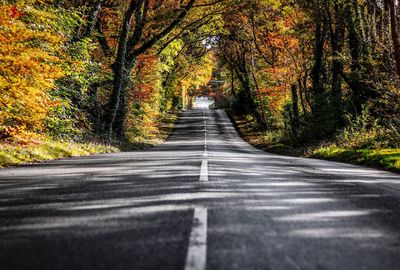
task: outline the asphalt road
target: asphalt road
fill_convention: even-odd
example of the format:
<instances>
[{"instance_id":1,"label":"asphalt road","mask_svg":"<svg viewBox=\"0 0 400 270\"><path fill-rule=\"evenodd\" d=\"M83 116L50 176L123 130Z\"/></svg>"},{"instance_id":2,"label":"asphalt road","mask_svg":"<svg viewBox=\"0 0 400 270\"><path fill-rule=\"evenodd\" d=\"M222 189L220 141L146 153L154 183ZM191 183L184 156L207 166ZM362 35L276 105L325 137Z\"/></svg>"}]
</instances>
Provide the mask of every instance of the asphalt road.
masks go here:
<instances>
[{"instance_id":1,"label":"asphalt road","mask_svg":"<svg viewBox=\"0 0 400 270\"><path fill-rule=\"evenodd\" d=\"M185 270L224 269L386 269L400 269L400 175L339 163L274 155L259 151L241 140L224 112L198 108L184 112L168 142L151 150L93 156L0 170L0 269L56 270L61 269L181 269Z\"/></svg>"}]
</instances>

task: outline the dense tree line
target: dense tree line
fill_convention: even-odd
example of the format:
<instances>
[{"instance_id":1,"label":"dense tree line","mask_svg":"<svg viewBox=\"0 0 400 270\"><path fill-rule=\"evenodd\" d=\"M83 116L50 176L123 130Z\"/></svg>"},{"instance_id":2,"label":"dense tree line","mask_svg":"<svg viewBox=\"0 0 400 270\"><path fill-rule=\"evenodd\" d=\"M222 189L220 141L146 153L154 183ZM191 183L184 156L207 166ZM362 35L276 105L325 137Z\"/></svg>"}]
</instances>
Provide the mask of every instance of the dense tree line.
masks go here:
<instances>
[{"instance_id":1,"label":"dense tree line","mask_svg":"<svg viewBox=\"0 0 400 270\"><path fill-rule=\"evenodd\" d=\"M3 140L31 137L35 134L47 134L53 137L73 139L96 138L108 141L114 139L127 139L138 134L156 132L156 122L169 109L186 107L200 85L207 84L213 72L226 81L224 96L232 100L232 105L238 112L251 114L263 128L283 131L293 142L327 137L355 122L361 116L365 116L365 126L378 125L398 137L400 105L399 88L400 71L399 4L393 0L246 0L161 0L103 0L89 1L49 0L45 1L25 0L6 0L0 6L0 104L0 135Z\"/></svg>"},{"instance_id":2,"label":"dense tree line","mask_svg":"<svg viewBox=\"0 0 400 270\"><path fill-rule=\"evenodd\" d=\"M216 20L213 16L220 11L213 6L221 1L161 1L143 0L121 1L117 0L79 1L10 1L1 4L1 27L0 32L1 48L1 85L0 134L3 139L12 139L46 133L56 137L72 138L97 137L103 140L126 139L128 134L151 133L162 114L174 107L187 106L189 90L211 77L212 55L207 48L205 32L210 33L210 25Z\"/></svg>"},{"instance_id":3,"label":"dense tree line","mask_svg":"<svg viewBox=\"0 0 400 270\"><path fill-rule=\"evenodd\" d=\"M366 126L376 124L382 128L390 131L391 136L398 138L400 108L399 89L399 6L397 1L343 0L285 1L252 0L236 2L240 7L237 13L224 16L225 34L218 37L218 51L222 62L226 64L226 76L231 82L232 94L243 100L240 104L246 104L246 111L252 114L264 126L273 129L285 129L288 136L294 141L298 141L329 137L353 122L362 115L368 114L369 123L362 123ZM238 90L234 83L240 85Z\"/></svg>"}]
</instances>

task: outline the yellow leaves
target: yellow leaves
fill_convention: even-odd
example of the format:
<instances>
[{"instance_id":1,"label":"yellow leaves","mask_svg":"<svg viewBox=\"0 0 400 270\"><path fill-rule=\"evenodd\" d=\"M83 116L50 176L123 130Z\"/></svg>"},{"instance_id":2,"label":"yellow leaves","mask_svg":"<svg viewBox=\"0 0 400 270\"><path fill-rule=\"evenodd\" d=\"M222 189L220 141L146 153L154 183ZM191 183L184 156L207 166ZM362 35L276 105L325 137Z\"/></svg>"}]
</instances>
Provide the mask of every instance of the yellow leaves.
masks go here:
<instances>
[{"instance_id":1,"label":"yellow leaves","mask_svg":"<svg viewBox=\"0 0 400 270\"><path fill-rule=\"evenodd\" d=\"M203 86L208 84L212 77L212 73L215 66L215 62L214 56L210 53L209 53L196 63L191 63L190 69L190 73L181 81L182 83L186 88L190 88L192 86Z\"/></svg>"},{"instance_id":2,"label":"yellow leaves","mask_svg":"<svg viewBox=\"0 0 400 270\"><path fill-rule=\"evenodd\" d=\"M0 137L14 137L32 130L41 130L43 127L43 121L49 110L54 104L49 98L48 93L54 86L55 79L62 77L63 73L59 65L60 59L53 54L54 48L58 48L62 45L63 39L48 31L44 30L37 30L18 19L20 14L9 5L0 5L0 109ZM14 15L10 16L9 9Z\"/></svg>"},{"instance_id":3,"label":"yellow leaves","mask_svg":"<svg viewBox=\"0 0 400 270\"><path fill-rule=\"evenodd\" d=\"M21 125L22 126L12 127L8 126L0 125L0 139L6 139L10 137L15 137L19 135L19 134L23 134L26 128L25 126Z\"/></svg>"}]
</instances>

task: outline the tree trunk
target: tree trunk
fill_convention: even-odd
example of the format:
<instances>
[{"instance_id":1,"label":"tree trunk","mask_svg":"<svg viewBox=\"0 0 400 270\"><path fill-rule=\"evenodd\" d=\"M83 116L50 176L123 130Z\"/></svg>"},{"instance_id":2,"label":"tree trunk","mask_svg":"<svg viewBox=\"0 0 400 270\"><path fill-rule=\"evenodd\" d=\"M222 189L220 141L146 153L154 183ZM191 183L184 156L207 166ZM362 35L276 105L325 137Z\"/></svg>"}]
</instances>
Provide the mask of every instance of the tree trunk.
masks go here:
<instances>
[{"instance_id":1,"label":"tree trunk","mask_svg":"<svg viewBox=\"0 0 400 270\"><path fill-rule=\"evenodd\" d=\"M397 13L397 12L394 0L388 0L389 4L390 12L391 35L394 48L394 54L397 74L400 80L400 44L398 28Z\"/></svg>"},{"instance_id":2,"label":"tree trunk","mask_svg":"<svg viewBox=\"0 0 400 270\"><path fill-rule=\"evenodd\" d=\"M132 18L136 8L132 0L131 4L124 17L122 28L119 39L117 56L114 67L114 76L113 91L111 95L108 107L108 117L106 125L106 130L108 139L111 140L112 139L115 122L117 115L121 102L121 97L125 82L130 73L126 69L127 45L130 30L130 26Z\"/></svg>"},{"instance_id":3,"label":"tree trunk","mask_svg":"<svg viewBox=\"0 0 400 270\"><path fill-rule=\"evenodd\" d=\"M298 85L300 101L304 116L305 115L307 114L307 112L306 106L303 94L304 90L302 85L302 81L300 77L298 80Z\"/></svg>"},{"instance_id":4,"label":"tree trunk","mask_svg":"<svg viewBox=\"0 0 400 270\"><path fill-rule=\"evenodd\" d=\"M253 93L252 92L250 77L248 71L248 69L245 62L239 65L239 67L236 67L236 72L239 80L241 84L242 88L244 94L246 111L251 114L255 117L258 123L263 123L263 120L261 116L258 112L256 106Z\"/></svg>"},{"instance_id":5,"label":"tree trunk","mask_svg":"<svg viewBox=\"0 0 400 270\"><path fill-rule=\"evenodd\" d=\"M298 102L299 104L299 99L296 85L294 83L291 87L292 103L292 112L293 116L292 121L292 132L294 137L296 138L298 135L300 123L299 111L299 107Z\"/></svg>"},{"instance_id":6,"label":"tree trunk","mask_svg":"<svg viewBox=\"0 0 400 270\"><path fill-rule=\"evenodd\" d=\"M98 15L101 10L103 0L98 0L94 5L89 15L86 27L84 32L82 36L82 38L86 38L91 36L93 33L98 19Z\"/></svg>"},{"instance_id":7,"label":"tree trunk","mask_svg":"<svg viewBox=\"0 0 400 270\"><path fill-rule=\"evenodd\" d=\"M115 118L114 131L115 135L120 139L125 139L125 134L126 128L125 121L127 117L128 112L129 92L130 87L129 78L131 75L130 73L133 69L135 65L135 62L131 63L129 63L125 68L125 73L124 78L121 89L120 104L118 108L116 119Z\"/></svg>"},{"instance_id":8,"label":"tree trunk","mask_svg":"<svg viewBox=\"0 0 400 270\"><path fill-rule=\"evenodd\" d=\"M97 39L99 43L104 55L107 56L111 56L113 53L111 48L101 28L101 22L98 20L97 19L96 25L97 35Z\"/></svg>"},{"instance_id":9,"label":"tree trunk","mask_svg":"<svg viewBox=\"0 0 400 270\"><path fill-rule=\"evenodd\" d=\"M331 43L333 60L332 67L332 95L336 121L339 125L342 121L342 81L340 75L343 72L344 66L340 58L343 51L344 43L345 30L344 23L344 18L341 5L340 7L338 3L335 3L334 11L335 13L334 23L335 27L331 26Z\"/></svg>"},{"instance_id":10,"label":"tree trunk","mask_svg":"<svg viewBox=\"0 0 400 270\"><path fill-rule=\"evenodd\" d=\"M323 91L323 87L321 81L323 70L324 41L325 41L325 27L323 27L322 22L317 22L315 33L314 59L314 61L311 75L312 79L313 89L315 94L321 94Z\"/></svg>"},{"instance_id":11,"label":"tree trunk","mask_svg":"<svg viewBox=\"0 0 400 270\"><path fill-rule=\"evenodd\" d=\"M365 92L365 89L362 89L361 67L362 49L361 43L360 36L358 32L358 26L356 20L354 20L352 11L349 7L346 13L348 32L348 40L351 57L352 61L350 66L351 72L349 76L345 75L342 71L342 76L351 89L352 91L352 103L354 107L356 115L357 114L361 113L362 107L366 96L363 96L363 92Z\"/></svg>"}]
</instances>

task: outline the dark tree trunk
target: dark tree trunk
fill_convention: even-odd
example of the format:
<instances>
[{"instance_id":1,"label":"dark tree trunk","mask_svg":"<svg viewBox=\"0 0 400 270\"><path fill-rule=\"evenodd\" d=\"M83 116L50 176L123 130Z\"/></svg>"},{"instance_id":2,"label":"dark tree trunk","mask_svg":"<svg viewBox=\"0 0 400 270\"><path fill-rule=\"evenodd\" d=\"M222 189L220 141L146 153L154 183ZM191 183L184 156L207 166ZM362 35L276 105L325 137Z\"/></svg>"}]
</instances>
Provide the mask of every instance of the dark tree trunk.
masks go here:
<instances>
[{"instance_id":1,"label":"dark tree trunk","mask_svg":"<svg viewBox=\"0 0 400 270\"><path fill-rule=\"evenodd\" d=\"M90 12L85 30L82 36L82 38L86 38L90 37L93 33L95 29L96 23L97 25L98 15L101 10L102 4L104 0L98 0L94 5L91 11Z\"/></svg>"},{"instance_id":2,"label":"dark tree trunk","mask_svg":"<svg viewBox=\"0 0 400 270\"><path fill-rule=\"evenodd\" d=\"M323 92L323 86L321 80L323 76L324 63L323 62L324 53L325 31L326 33L325 27L322 22L318 22L316 26L315 33L315 38L314 57L314 61L311 75L313 87L313 90L316 95L324 93Z\"/></svg>"},{"instance_id":3,"label":"dark tree trunk","mask_svg":"<svg viewBox=\"0 0 400 270\"><path fill-rule=\"evenodd\" d=\"M302 85L302 81L300 78L298 81L299 94L301 106L302 106L303 114L306 115L307 111L305 102L303 94L304 90Z\"/></svg>"},{"instance_id":4,"label":"dark tree trunk","mask_svg":"<svg viewBox=\"0 0 400 270\"><path fill-rule=\"evenodd\" d=\"M349 36L348 35L350 54L351 52L352 61L351 68L353 72L357 72L359 71L361 67L361 63L360 62L362 49L361 48L361 43L359 34L357 30L357 26L356 23L353 18L353 14L349 8L347 14L346 12L347 21Z\"/></svg>"},{"instance_id":5,"label":"dark tree trunk","mask_svg":"<svg viewBox=\"0 0 400 270\"><path fill-rule=\"evenodd\" d=\"M342 107L342 81L340 76L343 71L344 66L340 58L343 51L344 45L345 27L344 22L344 18L342 10L342 6L335 2L334 13L334 24L335 28L333 30L333 26L331 26L331 43L333 60L332 67L332 93L334 109L336 118L335 120L340 126L342 123L343 112Z\"/></svg>"},{"instance_id":6,"label":"dark tree trunk","mask_svg":"<svg viewBox=\"0 0 400 270\"><path fill-rule=\"evenodd\" d=\"M298 107L299 99L296 85L294 83L291 87L292 105L292 132L294 137L297 137L298 135L300 123L299 110L299 105Z\"/></svg>"},{"instance_id":7,"label":"dark tree trunk","mask_svg":"<svg viewBox=\"0 0 400 270\"><path fill-rule=\"evenodd\" d=\"M130 28L131 21L134 13L137 7L134 5L132 0L131 4L125 14L123 22L122 28L119 39L117 57L114 66L114 84L113 91L110 98L109 102L108 115L107 119L106 128L107 135L109 140L112 138L114 129L115 122L117 115L121 102L121 97L125 83L130 72L126 70L127 44L129 36Z\"/></svg>"},{"instance_id":8,"label":"dark tree trunk","mask_svg":"<svg viewBox=\"0 0 400 270\"><path fill-rule=\"evenodd\" d=\"M397 76L398 74L399 80L400 78L400 41L399 36L398 25L397 12L394 0L388 0L388 3L390 11L390 16L391 32L392 40L394 48L394 55L396 66Z\"/></svg>"},{"instance_id":9,"label":"dark tree trunk","mask_svg":"<svg viewBox=\"0 0 400 270\"><path fill-rule=\"evenodd\" d=\"M327 100L325 93L325 86L326 82L324 56L324 48L327 31L327 24L325 21L321 22L321 18L319 18L316 25L315 34L314 60L313 67L311 71L312 87L312 97L313 119L313 123L317 129L314 130L320 129L320 127L325 125L325 115ZM322 135L322 130L318 132Z\"/></svg>"},{"instance_id":10,"label":"dark tree trunk","mask_svg":"<svg viewBox=\"0 0 400 270\"><path fill-rule=\"evenodd\" d=\"M355 110L356 115L357 114L361 113L362 108L365 98L363 95L363 89L361 89L362 82L361 81L361 66L362 48L361 43L360 36L358 32L358 26L355 21L353 17L353 13L349 7L346 13L348 32L348 39L350 52L352 61L350 66L351 70L351 74L348 77L342 76L351 89L352 91L352 104Z\"/></svg>"},{"instance_id":11,"label":"dark tree trunk","mask_svg":"<svg viewBox=\"0 0 400 270\"><path fill-rule=\"evenodd\" d=\"M256 90L257 95L255 96L258 98L260 105L260 113L257 113L260 115L261 121L260 123L266 128L268 127L267 119L265 113L265 106L263 97L260 94L260 88L257 79L256 74L255 74L252 69L251 73L253 80L255 84ZM256 109L257 111L257 108Z\"/></svg>"},{"instance_id":12,"label":"dark tree trunk","mask_svg":"<svg viewBox=\"0 0 400 270\"><path fill-rule=\"evenodd\" d=\"M232 67L231 72L231 92L234 98L236 96L235 89L235 79L234 70Z\"/></svg>"},{"instance_id":13,"label":"dark tree trunk","mask_svg":"<svg viewBox=\"0 0 400 270\"><path fill-rule=\"evenodd\" d=\"M111 48L101 28L101 25L100 20L97 20L96 26L97 34L97 39L99 43L104 55L107 56L111 56L113 53Z\"/></svg>"},{"instance_id":14,"label":"dark tree trunk","mask_svg":"<svg viewBox=\"0 0 400 270\"><path fill-rule=\"evenodd\" d=\"M263 123L263 120L260 114L258 113L257 108L252 90L250 77L247 66L245 61L245 57L243 55L242 59L235 68L236 73L241 85L243 91L244 97L244 101L245 111L249 113L255 117L258 123Z\"/></svg>"},{"instance_id":15,"label":"dark tree trunk","mask_svg":"<svg viewBox=\"0 0 400 270\"><path fill-rule=\"evenodd\" d=\"M127 117L128 111L129 91L130 87L129 78L131 76L130 71L133 70L134 65L135 67L135 62L129 64L125 68L125 72L128 72L124 75L124 79L121 90L120 103L120 105L117 112L117 116L115 120L115 124L114 131L115 135L120 139L125 139L125 135L126 127L125 122Z\"/></svg>"}]
</instances>

